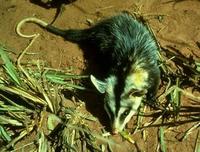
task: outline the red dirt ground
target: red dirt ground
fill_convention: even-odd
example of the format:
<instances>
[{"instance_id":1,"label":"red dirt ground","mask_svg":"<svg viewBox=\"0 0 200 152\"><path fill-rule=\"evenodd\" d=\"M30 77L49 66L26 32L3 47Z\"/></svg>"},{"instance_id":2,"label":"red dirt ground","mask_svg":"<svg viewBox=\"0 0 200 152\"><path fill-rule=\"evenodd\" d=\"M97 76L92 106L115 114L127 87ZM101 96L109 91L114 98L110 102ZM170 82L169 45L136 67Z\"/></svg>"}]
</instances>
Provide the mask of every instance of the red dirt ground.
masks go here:
<instances>
[{"instance_id":1,"label":"red dirt ground","mask_svg":"<svg viewBox=\"0 0 200 152\"><path fill-rule=\"evenodd\" d=\"M64 5L64 10L56 20L54 25L61 28L84 28L88 27L88 19L95 22L124 10L130 11L131 12L136 11L147 17L150 25L155 33L158 40L162 46L170 45L174 46L187 56L191 55L196 59L200 57L200 49L195 42L200 42L200 1L196 0L133 0L78 0L72 3ZM85 61L82 50L75 44L63 40L63 38L51 34L32 24L28 24L23 29L23 33L40 33L41 35L29 50L29 52L37 53L30 58L45 60L51 67L56 68L72 67L74 73L79 74L85 70ZM16 59L17 55L27 46L30 40L18 36L15 31L16 24L21 20L27 17L35 16L50 23L54 18L57 8L51 8L47 9L39 5L32 3L28 0L0 0L0 42L11 48L14 53L13 57ZM146 128L146 140L143 139L140 131L132 136L138 145L128 143L127 141L122 141L120 137L114 137L114 140L120 145L114 151L124 152L141 151L150 152L157 151L158 137L158 127ZM181 142L177 138L178 135L192 126L192 124L185 124L178 127L172 127L171 130L165 132L167 151L172 152L190 152L194 151L197 130L190 134L187 139ZM103 126L99 123L94 125L94 128L99 131ZM95 97L86 99L87 104L95 101ZM101 115L101 109L94 108L100 113L95 115ZM190 101L186 98L183 98L185 103ZM31 141L31 139L27 139L27 143ZM200 94L197 93L198 97Z\"/></svg>"}]
</instances>

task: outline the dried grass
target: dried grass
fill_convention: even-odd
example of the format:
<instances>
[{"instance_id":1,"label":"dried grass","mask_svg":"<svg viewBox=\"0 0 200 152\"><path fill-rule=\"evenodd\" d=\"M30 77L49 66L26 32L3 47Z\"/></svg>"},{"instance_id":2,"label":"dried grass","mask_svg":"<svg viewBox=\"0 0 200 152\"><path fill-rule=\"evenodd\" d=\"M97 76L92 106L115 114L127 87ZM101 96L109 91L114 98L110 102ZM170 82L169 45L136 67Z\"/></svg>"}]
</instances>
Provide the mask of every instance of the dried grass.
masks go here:
<instances>
[{"instance_id":1,"label":"dried grass","mask_svg":"<svg viewBox=\"0 0 200 152\"><path fill-rule=\"evenodd\" d=\"M0 54L3 61L3 64L0 75L0 141L1 145L0 151L11 151L23 150L29 146L33 146L33 151L35 150L40 152L51 151L72 151L102 151L102 147L108 147L102 144L97 144L97 140L104 140L105 143L109 145L115 143L90 130L87 121L96 121L96 119L89 115L84 114L79 111L79 107L83 105L83 102L75 103L74 107L61 107L62 97L61 92L64 88L70 90L77 89L86 90L86 88L75 84L73 80L89 78L86 76L80 76L71 74L64 71L60 71L44 67L42 63L38 63L30 68L31 66L21 65L21 61L26 52L32 45L39 35L36 35L20 55L17 61L17 64L12 63L7 54L6 48L1 45L0 48ZM36 134L32 142L25 145L18 145L17 149L15 145L27 137L34 133Z\"/></svg>"}]
</instances>

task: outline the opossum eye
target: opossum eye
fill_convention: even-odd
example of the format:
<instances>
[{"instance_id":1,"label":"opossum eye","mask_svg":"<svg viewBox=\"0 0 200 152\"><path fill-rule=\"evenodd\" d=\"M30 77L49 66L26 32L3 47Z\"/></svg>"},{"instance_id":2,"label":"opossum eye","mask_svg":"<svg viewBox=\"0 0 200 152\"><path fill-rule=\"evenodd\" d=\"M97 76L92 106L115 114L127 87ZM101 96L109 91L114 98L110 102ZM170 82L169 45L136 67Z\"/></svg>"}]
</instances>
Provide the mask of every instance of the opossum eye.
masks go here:
<instances>
[{"instance_id":1,"label":"opossum eye","mask_svg":"<svg viewBox=\"0 0 200 152\"><path fill-rule=\"evenodd\" d=\"M122 118L123 118L127 117L130 112L130 109L125 110L122 114L121 117Z\"/></svg>"}]
</instances>

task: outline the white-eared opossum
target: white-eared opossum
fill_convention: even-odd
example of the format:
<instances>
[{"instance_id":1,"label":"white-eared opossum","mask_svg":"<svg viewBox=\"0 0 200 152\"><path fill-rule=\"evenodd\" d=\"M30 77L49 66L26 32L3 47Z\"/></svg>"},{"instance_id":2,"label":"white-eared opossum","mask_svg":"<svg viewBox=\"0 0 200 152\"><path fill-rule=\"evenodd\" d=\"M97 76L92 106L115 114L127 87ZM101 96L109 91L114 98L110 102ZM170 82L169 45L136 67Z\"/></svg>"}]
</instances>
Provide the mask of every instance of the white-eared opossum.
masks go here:
<instances>
[{"instance_id":1,"label":"white-eared opossum","mask_svg":"<svg viewBox=\"0 0 200 152\"><path fill-rule=\"evenodd\" d=\"M69 41L77 43L86 43L89 45L95 46L102 63L108 70L107 74L104 80L99 80L91 74L91 81L100 93L104 94L104 107L110 119L113 134L116 134L122 131L127 123L137 111L143 99L144 100L151 100L155 95L157 91L160 79L160 72L157 61L158 61L158 45L146 26L132 16L127 13L119 13L121 14L106 19L95 25L87 29L72 29L62 30L51 25L37 18L27 18L21 21L17 26L16 30L19 35L23 37L32 37L33 35L30 36L24 35L20 32L21 26L26 22L32 22L37 24L44 28L48 31L57 35L59 35Z\"/></svg>"}]
</instances>

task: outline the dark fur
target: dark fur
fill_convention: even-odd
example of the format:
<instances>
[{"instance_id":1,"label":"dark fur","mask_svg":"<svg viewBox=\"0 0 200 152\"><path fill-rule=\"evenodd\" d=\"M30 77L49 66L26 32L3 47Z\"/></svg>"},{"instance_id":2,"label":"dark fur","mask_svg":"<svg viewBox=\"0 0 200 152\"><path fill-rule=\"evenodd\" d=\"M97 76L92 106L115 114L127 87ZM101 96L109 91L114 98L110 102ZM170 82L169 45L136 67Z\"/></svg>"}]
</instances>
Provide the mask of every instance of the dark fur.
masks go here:
<instances>
[{"instance_id":1,"label":"dark fur","mask_svg":"<svg viewBox=\"0 0 200 152\"><path fill-rule=\"evenodd\" d=\"M105 20L88 29L79 30L75 29L66 30L62 30L52 26L53 25L48 25L46 28L48 31L61 36L68 40L79 44L84 43L87 45L93 46L97 52L97 54L100 59L99 64L101 64L103 68L107 68L108 74L112 74L119 75L123 82L123 75L127 75L125 74L132 71L131 66L137 63L149 72L150 76L149 81L149 88L148 97L151 98L154 96L157 90L160 78L160 72L157 63L157 54L158 48L156 43L154 39L146 27L141 23L127 13L122 13L118 15Z\"/></svg>"}]
</instances>

